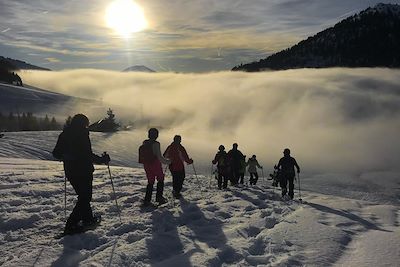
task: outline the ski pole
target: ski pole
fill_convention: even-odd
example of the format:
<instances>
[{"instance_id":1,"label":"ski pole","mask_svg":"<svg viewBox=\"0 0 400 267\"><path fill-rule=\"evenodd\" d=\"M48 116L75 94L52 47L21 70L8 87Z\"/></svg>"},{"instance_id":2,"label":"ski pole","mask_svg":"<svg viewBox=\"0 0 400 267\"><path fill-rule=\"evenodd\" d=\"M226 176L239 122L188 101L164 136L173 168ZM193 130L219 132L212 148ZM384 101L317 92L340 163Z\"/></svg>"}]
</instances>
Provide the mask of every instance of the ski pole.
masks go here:
<instances>
[{"instance_id":1,"label":"ski pole","mask_svg":"<svg viewBox=\"0 0 400 267\"><path fill-rule=\"evenodd\" d=\"M66 222L67 218L67 207L66 200L67 196L66 195L67 183L67 179L65 175L64 176L64 219Z\"/></svg>"},{"instance_id":2,"label":"ski pole","mask_svg":"<svg viewBox=\"0 0 400 267\"><path fill-rule=\"evenodd\" d=\"M213 164L211 164L210 180L209 184L209 188L211 189L212 183L213 169Z\"/></svg>"},{"instance_id":3,"label":"ski pole","mask_svg":"<svg viewBox=\"0 0 400 267\"><path fill-rule=\"evenodd\" d=\"M261 168L262 172L263 179L264 189L266 187L265 178L263 168Z\"/></svg>"},{"instance_id":4,"label":"ski pole","mask_svg":"<svg viewBox=\"0 0 400 267\"><path fill-rule=\"evenodd\" d=\"M117 201L117 197L116 195L114 186L112 177L109 164L108 162L107 165L109 174L112 187L114 197L116 206L118 212L120 223L122 223L121 214L121 212Z\"/></svg>"},{"instance_id":5,"label":"ski pole","mask_svg":"<svg viewBox=\"0 0 400 267\"><path fill-rule=\"evenodd\" d=\"M297 173L298 177L298 181L299 195L299 201L302 202L301 194L300 181L300 177L299 172Z\"/></svg>"},{"instance_id":6,"label":"ski pole","mask_svg":"<svg viewBox=\"0 0 400 267\"><path fill-rule=\"evenodd\" d=\"M199 180L197 174L194 164L193 162L192 165L193 169L196 179L196 180L199 185Z\"/></svg>"}]
</instances>

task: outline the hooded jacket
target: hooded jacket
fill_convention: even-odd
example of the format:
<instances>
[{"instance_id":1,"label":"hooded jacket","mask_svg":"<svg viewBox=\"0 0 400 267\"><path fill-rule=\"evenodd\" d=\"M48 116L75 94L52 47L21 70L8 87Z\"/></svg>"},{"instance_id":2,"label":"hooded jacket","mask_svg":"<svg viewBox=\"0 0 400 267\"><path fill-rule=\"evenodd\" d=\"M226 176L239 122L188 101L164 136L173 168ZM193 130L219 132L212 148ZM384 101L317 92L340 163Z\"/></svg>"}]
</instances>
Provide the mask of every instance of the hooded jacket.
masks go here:
<instances>
[{"instance_id":1,"label":"hooded jacket","mask_svg":"<svg viewBox=\"0 0 400 267\"><path fill-rule=\"evenodd\" d=\"M93 163L103 163L102 158L96 155L92 152L91 143L89 137L89 133L88 129L84 128L74 128L70 126L65 129L59 136L55 147L52 153L55 158L63 161L65 173L67 178L70 179L74 177L80 177L88 175L93 173L94 169Z\"/></svg>"}]
</instances>

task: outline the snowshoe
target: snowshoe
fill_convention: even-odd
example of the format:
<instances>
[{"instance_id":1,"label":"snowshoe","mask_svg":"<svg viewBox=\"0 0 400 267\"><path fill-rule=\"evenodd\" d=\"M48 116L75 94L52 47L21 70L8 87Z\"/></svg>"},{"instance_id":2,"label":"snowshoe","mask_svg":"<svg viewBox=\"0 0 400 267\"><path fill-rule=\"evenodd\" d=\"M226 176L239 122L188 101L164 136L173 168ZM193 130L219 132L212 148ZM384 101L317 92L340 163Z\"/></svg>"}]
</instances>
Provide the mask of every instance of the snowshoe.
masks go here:
<instances>
[{"instance_id":1,"label":"snowshoe","mask_svg":"<svg viewBox=\"0 0 400 267\"><path fill-rule=\"evenodd\" d=\"M166 198L162 197L158 198L156 201L158 202L158 206L160 206L167 203L168 201Z\"/></svg>"},{"instance_id":2,"label":"snowshoe","mask_svg":"<svg viewBox=\"0 0 400 267\"><path fill-rule=\"evenodd\" d=\"M93 221L77 224L79 225L72 226L64 229L64 232L60 234L55 237L57 239L59 239L65 236L78 234L83 233L87 231L96 229L96 227L100 225L101 221L101 215L99 214L94 216L92 220Z\"/></svg>"}]
</instances>

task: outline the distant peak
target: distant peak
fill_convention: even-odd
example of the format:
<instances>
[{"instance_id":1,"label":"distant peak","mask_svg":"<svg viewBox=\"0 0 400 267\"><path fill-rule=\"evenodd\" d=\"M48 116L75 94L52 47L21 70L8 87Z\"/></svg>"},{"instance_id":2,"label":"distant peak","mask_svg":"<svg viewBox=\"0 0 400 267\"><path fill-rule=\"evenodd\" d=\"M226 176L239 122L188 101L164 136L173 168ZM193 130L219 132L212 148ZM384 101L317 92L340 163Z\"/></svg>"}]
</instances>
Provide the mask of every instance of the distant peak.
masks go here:
<instances>
[{"instance_id":1,"label":"distant peak","mask_svg":"<svg viewBox=\"0 0 400 267\"><path fill-rule=\"evenodd\" d=\"M136 65L129 67L123 70L123 72L142 72L155 73L155 71L143 65Z\"/></svg>"}]
</instances>

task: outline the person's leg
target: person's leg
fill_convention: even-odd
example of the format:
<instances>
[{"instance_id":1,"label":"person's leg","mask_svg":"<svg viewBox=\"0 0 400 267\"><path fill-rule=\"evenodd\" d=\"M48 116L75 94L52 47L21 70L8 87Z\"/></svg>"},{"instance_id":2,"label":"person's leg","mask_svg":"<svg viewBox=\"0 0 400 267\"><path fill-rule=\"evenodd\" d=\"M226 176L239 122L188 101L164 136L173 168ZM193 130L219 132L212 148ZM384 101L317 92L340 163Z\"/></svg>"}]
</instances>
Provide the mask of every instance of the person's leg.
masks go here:
<instances>
[{"instance_id":1,"label":"person's leg","mask_svg":"<svg viewBox=\"0 0 400 267\"><path fill-rule=\"evenodd\" d=\"M88 174L88 179L84 180L83 192L82 203L82 220L84 224L89 224L93 222L93 215L90 202L91 202L92 198L92 188L93 174Z\"/></svg>"},{"instance_id":2,"label":"person's leg","mask_svg":"<svg viewBox=\"0 0 400 267\"><path fill-rule=\"evenodd\" d=\"M240 173L240 184L242 184L243 186L244 182L244 173Z\"/></svg>"},{"instance_id":3,"label":"person's leg","mask_svg":"<svg viewBox=\"0 0 400 267\"><path fill-rule=\"evenodd\" d=\"M223 179L222 171L220 169L218 172L218 177L217 175L218 181L218 188L221 189L222 189L222 185Z\"/></svg>"},{"instance_id":4,"label":"person's leg","mask_svg":"<svg viewBox=\"0 0 400 267\"><path fill-rule=\"evenodd\" d=\"M66 229L71 229L77 226L80 221L87 222L93 220L93 216L90 204L92 197L92 176L93 175L89 174L85 177L78 177L70 179L70 182L75 191L78 196L78 200L74 208L67 221L66 225Z\"/></svg>"},{"instance_id":5,"label":"person's leg","mask_svg":"<svg viewBox=\"0 0 400 267\"><path fill-rule=\"evenodd\" d=\"M81 186L79 183L80 179L75 177L69 179L70 183L72 186L75 192L78 196L78 200L69 217L67 220L65 229L71 229L76 228L78 224L82 218L81 213L81 207L82 203L79 197L81 194Z\"/></svg>"},{"instance_id":6,"label":"person's leg","mask_svg":"<svg viewBox=\"0 0 400 267\"><path fill-rule=\"evenodd\" d=\"M236 168L235 172L235 176L234 183L236 186L239 182L240 174L240 169L238 168Z\"/></svg>"},{"instance_id":7,"label":"person's leg","mask_svg":"<svg viewBox=\"0 0 400 267\"><path fill-rule=\"evenodd\" d=\"M173 192L174 195L177 195L175 194L179 191L178 188L178 177L179 179L178 175L179 175L178 173L174 171L175 172L171 172L172 176Z\"/></svg>"},{"instance_id":8,"label":"person's leg","mask_svg":"<svg viewBox=\"0 0 400 267\"><path fill-rule=\"evenodd\" d=\"M255 172L254 175L255 177L253 182L255 186L257 182L259 177L257 172Z\"/></svg>"},{"instance_id":9,"label":"person's leg","mask_svg":"<svg viewBox=\"0 0 400 267\"><path fill-rule=\"evenodd\" d=\"M253 179L254 175L253 172L250 172L250 180L249 181L251 186L253 183Z\"/></svg>"},{"instance_id":10,"label":"person's leg","mask_svg":"<svg viewBox=\"0 0 400 267\"><path fill-rule=\"evenodd\" d=\"M151 203L152 193L155 181L155 177L154 170L152 166L146 166L146 165L144 166L148 182L148 183L146 187L146 191L144 201L145 204Z\"/></svg>"},{"instance_id":11,"label":"person's leg","mask_svg":"<svg viewBox=\"0 0 400 267\"><path fill-rule=\"evenodd\" d=\"M184 171L180 171L182 172L179 172L178 179L177 190L178 188L177 194L178 192L179 196L182 190L185 176L185 172Z\"/></svg>"},{"instance_id":12,"label":"person's leg","mask_svg":"<svg viewBox=\"0 0 400 267\"><path fill-rule=\"evenodd\" d=\"M287 179L286 175L282 175L281 179L280 180L280 184L282 191L282 197L284 197L286 195L287 191Z\"/></svg>"},{"instance_id":13,"label":"person's leg","mask_svg":"<svg viewBox=\"0 0 400 267\"><path fill-rule=\"evenodd\" d=\"M157 182L156 197L156 201L160 203L162 203L166 202L166 200L163 196L164 186L164 174L162 168L162 166L160 162L158 162L158 163L155 167L155 171Z\"/></svg>"},{"instance_id":14,"label":"person's leg","mask_svg":"<svg viewBox=\"0 0 400 267\"><path fill-rule=\"evenodd\" d=\"M226 189L228 185L228 181L229 179L228 175L224 174L223 177L223 188Z\"/></svg>"},{"instance_id":15,"label":"person's leg","mask_svg":"<svg viewBox=\"0 0 400 267\"><path fill-rule=\"evenodd\" d=\"M292 175L288 178L289 186L289 195L292 200L294 197L294 175Z\"/></svg>"}]
</instances>

